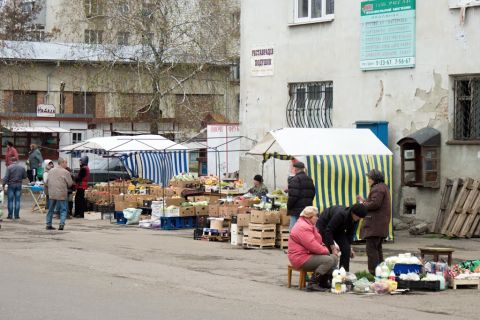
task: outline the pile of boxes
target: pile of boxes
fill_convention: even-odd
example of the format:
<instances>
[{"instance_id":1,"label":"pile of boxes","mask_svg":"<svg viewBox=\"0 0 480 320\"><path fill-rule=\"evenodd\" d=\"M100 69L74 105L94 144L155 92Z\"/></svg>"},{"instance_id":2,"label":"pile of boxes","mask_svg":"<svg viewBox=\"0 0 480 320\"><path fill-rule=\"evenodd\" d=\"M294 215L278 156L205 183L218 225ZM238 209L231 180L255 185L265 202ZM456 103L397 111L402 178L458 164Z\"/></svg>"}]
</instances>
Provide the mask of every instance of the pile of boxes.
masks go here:
<instances>
[{"instance_id":1,"label":"pile of boxes","mask_svg":"<svg viewBox=\"0 0 480 320\"><path fill-rule=\"evenodd\" d=\"M286 213L286 209L280 209L280 211L270 211L251 209L250 212L242 213L237 213L236 222L231 225L231 244L235 245L261 249L266 248L273 248L276 246L285 249L288 247L288 239L289 233L288 228L289 222L289 218Z\"/></svg>"}]
</instances>

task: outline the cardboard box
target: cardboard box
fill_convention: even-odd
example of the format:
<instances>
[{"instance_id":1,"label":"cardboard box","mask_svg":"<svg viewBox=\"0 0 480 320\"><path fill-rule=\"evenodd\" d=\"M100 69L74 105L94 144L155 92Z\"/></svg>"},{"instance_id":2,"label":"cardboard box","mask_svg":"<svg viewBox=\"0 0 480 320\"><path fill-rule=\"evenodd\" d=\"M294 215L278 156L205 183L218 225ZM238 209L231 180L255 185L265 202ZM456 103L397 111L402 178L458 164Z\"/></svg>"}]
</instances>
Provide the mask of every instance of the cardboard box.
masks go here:
<instances>
[{"instance_id":1,"label":"cardboard box","mask_svg":"<svg viewBox=\"0 0 480 320\"><path fill-rule=\"evenodd\" d=\"M123 201L125 200L124 195L114 195L114 200L115 204L117 202Z\"/></svg>"},{"instance_id":2,"label":"cardboard box","mask_svg":"<svg viewBox=\"0 0 480 320\"><path fill-rule=\"evenodd\" d=\"M179 214L180 217L184 217L195 216L195 214L194 207L192 206L188 207L180 207Z\"/></svg>"},{"instance_id":3,"label":"cardboard box","mask_svg":"<svg viewBox=\"0 0 480 320\"><path fill-rule=\"evenodd\" d=\"M231 218L232 216L236 216L238 213L238 207L236 206L226 205L223 205L219 206L219 215L220 217L224 217Z\"/></svg>"},{"instance_id":4,"label":"cardboard box","mask_svg":"<svg viewBox=\"0 0 480 320\"><path fill-rule=\"evenodd\" d=\"M137 199L137 195L133 194L127 194L125 195L124 196L124 200L127 201L135 201L136 203Z\"/></svg>"},{"instance_id":5,"label":"cardboard box","mask_svg":"<svg viewBox=\"0 0 480 320\"><path fill-rule=\"evenodd\" d=\"M219 215L219 205L208 205L208 215L212 217L218 217Z\"/></svg>"},{"instance_id":6,"label":"cardboard box","mask_svg":"<svg viewBox=\"0 0 480 320\"><path fill-rule=\"evenodd\" d=\"M222 230L230 228L229 227L230 221L223 218L210 218L210 229Z\"/></svg>"},{"instance_id":7,"label":"cardboard box","mask_svg":"<svg viewBox=\"0 0 480 320\"><path fill-rule=\"evenodd\" d=\"M280 224L283 226L289 226L290 224L290 216L287 215L287 210L286 208L282 208L279 210L280 218Z\"/></svg>"},{"instance_id":8,"label":"cardboard box","mask_svg":"<svg viewBox=\"0 0 480 320\"><path fill-rule=\"evenodd\" d=\"M237 226L240 227L248 227L251 219L251 214L244 214L239 213L237 216Z\"/></svg>"},{"instance_id":9,"label":"cardboard box","mask_svg":"<svg viewBox=\"0 0 480 320\"><path fill-rule=\"evenodd\" d=\"M247 207L238 207L238 214L250 214L252 209L253 208Z\"/></svg>"},{"instance_id":10,"label":"cardboard box","mask_svg":"<svg viewBox=\"0 0 480 320\"><path fill-rule=\"evenodd\" d=\"M101 212L97 212L89 211L84 213L84 219L87 220L102 220L102 214Z\"/></svg>"},{"instance_id":11,"label":"cardboard box","mask_svg":"<svg viewBox=\"0 0 480 320\"><path fill-rule=\"evenodd\" d=\"M195 215L200 216L207 216L209 215L208 206L196 206L194 207Z\"/></svg>"},{"instance_id":12,"label":"cardboard box","mask_svg":"<svg viewBox=\"0 0 480 320\"><path fill-rule=\"evenodd\" d=\"M165 199L166 206L179 206L186 201L184 200L186 199L179 197L181 198L170 198L170 197Z\"/></svg>"},{"instance_id":13,"label":"cardboard box","mask_svg":"<svg viewBox=\"0 0 480 320\"><path fill-rule=\"evenodd\" d=\"M255 204L261 203L260 202L260 200L248 199L245 199L241 200L235 200L235 202L234 203L239 206L250 207L251 207Z\"/></svg>"},{"instance_id":14,"label":"cardboard box","mask_svg":"<svg viewBox=\"0 0 480 320\"><path fill-rule=\"evenodd\" d=\"M180 208L178 207L173 207L168 209L166 208L165 207L164 216L167 217L179 217L180 215Z\"/></svg>"},{"instance_id":15,"label":"cardboard box","mask_svg":"<svg viewBox=\"0 0 480 320\"><path fill-rule=\"evenodd\" d=\"M256 210L252 210L251 215L251 221L249 221L253 223L268 224L276 224L280 222L280 215L278 211L268 211Z\"/></svg>"}]
</instances>

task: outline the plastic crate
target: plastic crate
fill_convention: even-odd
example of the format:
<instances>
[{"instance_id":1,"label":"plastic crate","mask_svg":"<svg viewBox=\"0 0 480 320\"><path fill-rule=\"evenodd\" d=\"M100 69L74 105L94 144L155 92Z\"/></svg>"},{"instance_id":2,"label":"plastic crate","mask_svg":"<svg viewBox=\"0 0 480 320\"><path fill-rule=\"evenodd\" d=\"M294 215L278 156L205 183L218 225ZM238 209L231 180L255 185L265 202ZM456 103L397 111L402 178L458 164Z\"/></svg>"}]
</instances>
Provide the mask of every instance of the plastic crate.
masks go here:
<instances>
[{"instance_id":1,"label":"plastic crate","mask_svg":"<svg viewBox=\"0 0 480 320\"><path fill-rule=\"evenodd\" d=\"M401 280L397 278L398 289L408 289L412 290L431 291L440 291L440 281L423 281Z\"/></svg>"},{"instance_id":2,"label":"plastic crate","mask_svg":"<svg viewBox=\"0 0 480 320\"><path fill-rule=\"evenodd\" d=\"M410 264L398 264L398 263L394 266L393 270L396 276L399 276L400 274L415 273L421 273L422 269L422 265Z\"/></svg>"},{"instance_id":3,"label":"plastic crate","mask_svg":"<svg viewBox=\"0 0 480 320\"><path fill-rule=\"evenodd\" d=\"M128 219L124 218L124 216L123 212L119 211L115 211L114 214L114 218L118 221L115 223L120 224L126 224Z\"/></svg>"}]
</instances>

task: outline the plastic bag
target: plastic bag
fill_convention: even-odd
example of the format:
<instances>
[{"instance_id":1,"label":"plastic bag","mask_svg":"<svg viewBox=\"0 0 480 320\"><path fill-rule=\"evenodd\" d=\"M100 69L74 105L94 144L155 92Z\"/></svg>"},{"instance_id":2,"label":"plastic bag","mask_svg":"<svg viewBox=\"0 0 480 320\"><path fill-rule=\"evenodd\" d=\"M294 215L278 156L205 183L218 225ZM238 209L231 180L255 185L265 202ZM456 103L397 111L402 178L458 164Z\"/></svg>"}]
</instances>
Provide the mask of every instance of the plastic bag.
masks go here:
<instances>
[{"instance_id":1,"label":"plastic bag","mask_svg":"<svg viewBox=\"0 0 480 320\"><path fill-rule=\"evenodd\" d=\"M123 210L124 218L127 219L127 225L136 224L140 223L139 222L140 215L142 211L141 209L129 208Z\"/></svg>"},{"instance_id":2,"label":"plastic bag","mask_svg":"<svg viewBox=\"0 0 480 320\"><path fill-rule=\"evenodd\" d=\"M2 218L3 214L3 206L4 196L4 192L2 189L0 192L0 218Z\"/></svg>"},{"instance_id":3,"label":"plastic bag","mask_svg":"<svg viewBox=\"0 0 480 320\"><path fill-rule=\"evenodd\" d=\"M388 280L382 280L372 284L371 287L372 291L373 291L378 294L385 294L389 292L390 285L389 284L387 281Z\"/></svg>"},{"instance_id":4,"label":"plastic bag","mask_svg":"<svg viewBox=\"0 0 480 320\"><path fill-rule=\"evenodd\" d=\"M371 292L370 288L371 284L366 278L361 278L353 283L354 287L354 290L352 291L359 293L367 293Z\"/></svg>"}]
</instances>

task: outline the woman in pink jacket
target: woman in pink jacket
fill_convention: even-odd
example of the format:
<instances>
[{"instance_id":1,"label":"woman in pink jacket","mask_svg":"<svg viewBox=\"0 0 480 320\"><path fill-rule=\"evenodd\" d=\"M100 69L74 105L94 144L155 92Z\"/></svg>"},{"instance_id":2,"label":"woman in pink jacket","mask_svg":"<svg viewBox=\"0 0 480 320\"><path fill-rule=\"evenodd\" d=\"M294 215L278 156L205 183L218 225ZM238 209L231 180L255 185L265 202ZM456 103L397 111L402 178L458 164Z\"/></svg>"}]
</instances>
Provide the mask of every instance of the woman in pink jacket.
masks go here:
<instances>
[{"instance_id":1,"label":"woman in pink jacket","mask_svg":"<svg viewBox=\"0 0 480 320\"><path fill-rule=\"evenodd\" d=\"M307 286L307 290L323 291L330 288L330 283L332 271L337 264L337 256L331 255L328 249L324 244L321 236L316 227L316 223L318 219L318 209L308 205L301 213L298 221L292 229L290 233L288 244L288 258L293 268L314 272Z\"/></svg>"}]
</instances>

